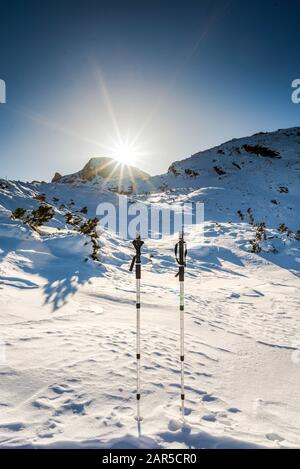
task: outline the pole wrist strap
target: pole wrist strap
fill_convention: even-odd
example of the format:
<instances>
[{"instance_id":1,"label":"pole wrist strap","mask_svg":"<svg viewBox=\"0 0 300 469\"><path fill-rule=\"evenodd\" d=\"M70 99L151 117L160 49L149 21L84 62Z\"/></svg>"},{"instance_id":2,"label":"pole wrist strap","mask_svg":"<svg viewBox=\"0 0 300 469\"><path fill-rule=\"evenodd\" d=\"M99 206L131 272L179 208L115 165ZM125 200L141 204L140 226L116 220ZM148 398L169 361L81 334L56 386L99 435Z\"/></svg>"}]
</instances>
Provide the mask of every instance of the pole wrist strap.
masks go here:
<instances>
[{"instance_id":1,"label":"pole wrist strap","mask_svg":"<svg viewBox=\"0 0 300 469\"><path fill-rule=\"evenodd\" d=\"M136 261L136 255L135 255L132 260L129 271L132 272Z\"/></svg>"}]
</instances>

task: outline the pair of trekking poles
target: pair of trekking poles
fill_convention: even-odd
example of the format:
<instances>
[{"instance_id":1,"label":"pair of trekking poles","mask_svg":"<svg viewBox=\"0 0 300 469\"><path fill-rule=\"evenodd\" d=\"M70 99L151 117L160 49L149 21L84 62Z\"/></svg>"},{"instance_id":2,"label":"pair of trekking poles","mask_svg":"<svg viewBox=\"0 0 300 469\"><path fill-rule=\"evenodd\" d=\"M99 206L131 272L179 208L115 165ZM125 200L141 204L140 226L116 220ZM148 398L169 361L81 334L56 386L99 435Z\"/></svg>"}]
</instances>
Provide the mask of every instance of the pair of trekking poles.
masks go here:
<instances>
[{"instance_id":1,"label":"pair of trekking poles","mask_svg":"<svg viewBox=\"0 0 300 469\"><path fill-rule=\"evenodd\" d=\"M181 374L181 408L182 418L184 418L184 401L185 397L184 386L184 280L186 263L187 249L186 243L184 240L184 233L183 230L179 235L179 241L176 243L174 251L176 260L179 266L179 270L175 277L179 277L180 293L179 309L180 311L180 352ZM141 396L140 377L140 361L141 357L140 340L140 312L141 308L140 295L141 267L141 249L144 243L141 239L140 235L137 235L135 240L132 242L135 249L136 253L132 260L130 271L133 271L135 265L136 285L136 349L137 371L137 390L136 394L137 402L137 413L136 420L141 421L142 419L140 411L140 400Z\"/></svg>"}]
</instances>

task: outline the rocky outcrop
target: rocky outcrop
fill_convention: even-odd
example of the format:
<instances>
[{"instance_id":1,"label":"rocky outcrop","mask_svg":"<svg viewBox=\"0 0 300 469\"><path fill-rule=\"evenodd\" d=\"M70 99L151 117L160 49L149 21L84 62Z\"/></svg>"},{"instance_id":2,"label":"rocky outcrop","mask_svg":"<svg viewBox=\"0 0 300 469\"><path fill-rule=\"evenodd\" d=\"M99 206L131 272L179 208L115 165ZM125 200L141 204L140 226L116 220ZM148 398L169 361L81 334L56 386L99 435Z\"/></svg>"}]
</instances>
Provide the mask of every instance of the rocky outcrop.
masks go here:
<instances>
[{"instance_id":1,"label":"rocky outcrop","mask_svg":"<svg viewBox=\"0 0 300 469\"><path fill-rule=\"evenodd\" d=\"M81 171L69 175L63 176L56 172L52 182L72 183L77 180L82 181L91 181L97 177L101 177L105 180L127 180L147 180L150 176L143 171L133 166L119 164L115 159L107 157L100 157L96 158L91 158Z\"/></svg>"},{"instance_id":2,"label":"rocky outcrop","mask_svg":"<svg viewBox=\"0 0 300 469\"><path fill-rule=\"evenodd\" d=\"M56 172L54 176L55 177L53 177L51 182L53 183L58 182L62 179L62 175L60 173Z\"/></svg>"}]
</instances>

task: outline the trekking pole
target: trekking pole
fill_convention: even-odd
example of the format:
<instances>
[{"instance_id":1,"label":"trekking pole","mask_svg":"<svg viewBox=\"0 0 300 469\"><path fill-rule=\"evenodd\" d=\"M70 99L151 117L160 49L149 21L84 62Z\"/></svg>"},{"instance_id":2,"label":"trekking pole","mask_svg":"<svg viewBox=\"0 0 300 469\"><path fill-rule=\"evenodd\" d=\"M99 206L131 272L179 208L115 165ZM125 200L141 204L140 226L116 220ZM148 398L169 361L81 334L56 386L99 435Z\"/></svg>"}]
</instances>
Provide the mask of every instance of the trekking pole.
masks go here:
<instances>
[{"instance_id":1,"label":"trekking pole","mask_svg":"<svg viewBox=\"0 0 300 469\"><path fill-rule=\"evenodd\" d=\"M130 271L132 271L135 264L136 284L136 348L137 370L137 392L136 396L137 400L137 413L136 420L141 422L142 418L140 412L140 290L141 268L141 248L144 243L141 239L140 235L138 233L135 240L132 243L136 251L136 253L131 262Z\"/></svg>"},{"instance_id":2,"label":"trekking pole","mask_svg":"<svg viewBox=\"0 0 300 469\"><path fill-rule=\"evenodd\" d=\"M184 233L182 228L182 232L179 235L179 240L175 247L175 256L176 260L179 265L179 270L175 277L179 276L180 294L180 350L181 372L181 409L183 419L184 417L184 401L185 397L184 380L184 276L186 264L186 260L187 250L186 244L184 240Z\"/></svg>"}]
</instances>

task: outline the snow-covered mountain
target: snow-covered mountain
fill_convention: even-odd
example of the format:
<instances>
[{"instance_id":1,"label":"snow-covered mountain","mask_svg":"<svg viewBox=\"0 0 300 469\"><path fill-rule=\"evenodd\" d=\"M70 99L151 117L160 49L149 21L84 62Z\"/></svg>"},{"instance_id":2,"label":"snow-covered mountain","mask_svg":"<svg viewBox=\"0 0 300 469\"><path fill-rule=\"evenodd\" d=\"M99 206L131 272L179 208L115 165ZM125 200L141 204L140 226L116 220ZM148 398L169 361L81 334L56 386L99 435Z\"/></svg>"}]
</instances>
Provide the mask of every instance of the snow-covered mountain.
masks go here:
<instances>
[{"instance_id":1,"label":"snow-covered mountain","mask_svg":"<svg viewBox=\"0 0 300 469\"><path fill-rule=\"evenodd\" d=\"M88 181L94 185L103 186L105 185L112 190L124 191L128 191L128 187L131 186L131 191L133 190L136 183L142 181L149 179L149 175L143 171L131 165L123 165L116 161L115 159L106 157L100 157L96 158L91 158L82 170L62 177L57 171L51 181L55 183L59 182L68 184L85 183Z\"/></svg>"},{"instance_id":2,"label":"snow-covered mountain","mask_svg":"<svg viewBox=\"0 0 300 469\"><path fill-rule=\"evenodd\" d=\"M280 223L284 223L294 230L299 230L299 216L300 194L299 188L300 176L300 127L268 133L261 133L245 138L235 139L214 148L193 155L189 158L173 163L167 173L150 179L148 183L139 185L139 190L143 190L145 186L160 188L164 191L178 189L185 189L189 198L194 196L194 191L197 190L206 206L206 212L209 218L215 215L210 211L217 209L217 221L235 221L240 218L238 211L242 211L245 217L247 209L251 208L256 222L266 222L268 226L277 227Z\"/></svg>"},{"instance_id":3,"label":"snow-covered mountain","mask_svg":"<svg viewBox=\"0 0 300 469\"><path fill-rule=\"evenodd\" d=\"M198 225L192 227L187 231L188 253L186 288L186 415L184 424L180 421L179 328L177 268L173 252L176 237L167 236L159 240L145 240L142 259L142 389L141 408L144 419L140 427L135 420L135 278L128 270L133 251L131 243L112 233L95 231L94 219L98 202L117 202L116 188L107 185L106 177L91 174L85 180L81 171L71 180L57 178L52 184L0 180L0 316L2 321L0 356L0 447L190 447L296 447L300 445L299 354L300 345L299 292L300 282L299 199L300 127L231 141L173 164L167 173L141 181L138 176L130 202L138 200L161 207L187 202L205 202L204 242L200 241Z\"/></svg>"}]
</instances>

